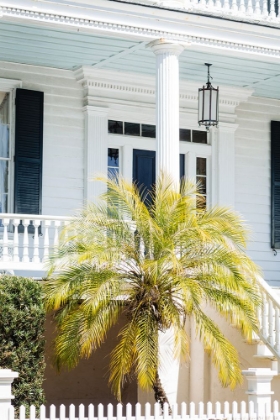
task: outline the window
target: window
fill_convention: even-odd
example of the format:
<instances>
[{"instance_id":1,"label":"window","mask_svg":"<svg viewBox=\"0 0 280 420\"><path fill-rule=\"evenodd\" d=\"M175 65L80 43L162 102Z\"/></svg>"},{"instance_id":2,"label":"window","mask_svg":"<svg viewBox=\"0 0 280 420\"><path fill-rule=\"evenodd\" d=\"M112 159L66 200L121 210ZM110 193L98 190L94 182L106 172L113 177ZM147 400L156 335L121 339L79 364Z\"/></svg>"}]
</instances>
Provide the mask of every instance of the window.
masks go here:
<instances>
[{"instance_id":1,"label":"window","mask_svg":"<svg viewBox=\"0 0 280 420\"><path fill-rule=\"evenodd\" d=\"M206 131L196 130L184 129L180 129L180 132L179 137L180 141L198 143L203 144L207 144L207 133Z\"/></svg>"},{"instance_id":2,"label":"window","mask_svg":"<svg viewBox=\"0 0 280 420\"><path fill-rule=\"evenodd\" d=\"M123 135L136 136L152 138L156 138L156 129L155 125L146 124L142 124L130 122L126 122L113 120L109 120L108 123L108 133L113 134L119 134Z\"/></svg>"},{"instance_id":3,"label":"window","mask_svg":"<svg viewBox=\"0 0 280 420\"><path fill-rule=\"evenodd\" d=\"M198 203L200 208L201 207L206 207L207 201L207 159L202 157L197 157L196 160L196 182L197 182L199 186L199 191L201 195L202 193L202 199L200 203Z\"/></svg>"},{"instance_id":4,"label":"window","mask_svg":"<svg viewBox=\"0 0 280 420\"><path fill-rule=\"evenodd\" d=\"M119 174L119 149L113 148L108 148L108 177L113 178L118 176Z\"/></svg>"},{"instance_id":5,"label":"window","mask_svg":"<svg viewBox=\"0 0 280 420\"><path fill-rule=\"evenodd\" d=\"M10 177L9 175L11 170L10 141L10 136L9 101L9 93L0 92L0 212L4 213L8 212L8 208L10 188Z\"/></svg>"}]
</instances>

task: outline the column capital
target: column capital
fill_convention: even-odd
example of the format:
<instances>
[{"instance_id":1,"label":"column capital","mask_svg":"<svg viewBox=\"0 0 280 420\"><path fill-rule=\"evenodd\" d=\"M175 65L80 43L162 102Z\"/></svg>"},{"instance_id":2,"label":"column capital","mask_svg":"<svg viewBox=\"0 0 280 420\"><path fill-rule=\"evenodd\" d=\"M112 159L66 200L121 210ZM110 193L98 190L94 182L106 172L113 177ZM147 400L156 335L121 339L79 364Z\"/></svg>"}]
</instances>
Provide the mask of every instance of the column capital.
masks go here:
<instances>
[{"instance_id":1,"label":"column capital","mask_svg":"<svg viewBox=\"0 0 280 420\"><path fill-rule=\"evenodd\" d=\"M105 117L107 116L109 112L109 108L105 107L100 107L92 105L87 105L83 107L83 112L85 112L89 114L93 114L98 116Z\"/></svg>"},{"instance_id":2,"label":"column capital","mask_svg":"<svg viewBox=\"0 0 280 420\"><path fill-rule=\"evenodd\" d=\"M164 39L166 38L162 38L151 42L147 45L147 48L149 48L153 51L155 55L158 55L166 53L174 54L174 55L178 56L182 53L186 46L175 41L171 41Z\"/></svg>"}]
</instances>

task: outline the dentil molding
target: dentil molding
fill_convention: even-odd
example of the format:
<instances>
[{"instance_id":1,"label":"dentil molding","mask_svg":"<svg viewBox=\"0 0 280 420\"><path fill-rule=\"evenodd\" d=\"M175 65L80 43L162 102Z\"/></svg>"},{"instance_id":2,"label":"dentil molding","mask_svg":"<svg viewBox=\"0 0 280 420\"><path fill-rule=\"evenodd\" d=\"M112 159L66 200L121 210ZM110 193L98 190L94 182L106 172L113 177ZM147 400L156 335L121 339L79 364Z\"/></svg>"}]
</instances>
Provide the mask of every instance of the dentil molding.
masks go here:
<instances>
[{"instance_id":1,"label":"dentil molding","mask_svg":"<svg viewBox=\"0 0 280 420\"><path fill-rule=\"evenodd\" d=\"M83 86L85 98L90 97L99 97L108 99L108 103L115 99L121 100L146 102L152 104L155 102L155 77L140 75L133 73L117 72L110 70L100 69L96 69L89 66L83 66L73 72L77 81ZM242 102L246 102L253 93L253 89L231 87L227 86L220 86L220 99L219 103L221 108L226 108L227 112L234 113L237 106ZM180 94L179 94L181 106L187 103L192 107L196 108L198 99L198 88L201 86L196 83L180 80Z\"/></svg>"},{"instance_id":2,"label":"dentil molding","mask_svg":"<svg viewBox=\"0 0 280 420\"><path fill-rule=\"evenodd\" d=\"M252 45L252 43L227 41L222 40L218 37L195 36L191 35L183 34L177 32L165 31L132 25L115 23L110 21L89 19L81 18L77 15L63 14L56 12L49 13L45 11L40 11L38 7L43 5L40 1L36 2L36 6L38 10L34 10L34 8L10 7L0 0L0 17L5 18L5 17L18 20L31 20L38 23L41 22L50 25L62 25L68 27L93 30L97 30L106 33L107 35L114 34L118 36L122 35L145 38L149 41L164 38L171 41L177 41L182 44L193 45L203 47L208 47L244 53L252 53L267 57L280 57L280 49L276 49ZM273 26L280 27L280 21L278 18L277 21L269 23ZM164 6L169 3L163 0L160 2ZM257 24L260 22L256 21L253 23ZM248 15L247 21L250 20ZM145 4L150 2L147 0ZM180 4L179 0L177 3Z\"/></svg>"}]
</instances>

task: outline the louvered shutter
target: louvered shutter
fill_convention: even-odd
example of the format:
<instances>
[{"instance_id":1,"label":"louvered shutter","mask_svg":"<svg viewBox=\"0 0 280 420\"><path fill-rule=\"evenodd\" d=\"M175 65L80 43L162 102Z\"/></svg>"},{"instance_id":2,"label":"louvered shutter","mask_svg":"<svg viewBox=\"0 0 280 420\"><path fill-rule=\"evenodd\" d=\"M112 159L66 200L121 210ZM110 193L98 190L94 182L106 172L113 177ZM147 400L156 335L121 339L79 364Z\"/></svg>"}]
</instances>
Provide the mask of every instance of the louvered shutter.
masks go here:
<instances>
[{"instance_id":1,"label":"louvered shutter","mask_svg":"<svg viewBox=\"0 0 280 420\"><path fill-rule=\"evenodd\" d=\"M15 213L32 214L41 214L42 206L42 165L43 143L43 109L44 93L25 89L17 89L16 94L16 114L15 137L15 185L14 208Z\"/></svg>"},{"instance_id":2,"label":"louvered shutter","mask_svg":"<svg viewBox=\"0 0 280 420\"><path fill-rule=\"evenodd\" d=\"M179 168L180 174L180 179L182 179L185 175L185 156L184 154L180 154L180 164Z\"/></svg>"},{"instance_id":3,"label":"louvered shutter","mask_svg":"<svg viewBox=\"0 0 280 420\"><path fill-rule=\"evenodd\" d=\"M280 121L272 121L271 124L271 244L272 248L280 248Z\"/></svg>"}]
</instances>

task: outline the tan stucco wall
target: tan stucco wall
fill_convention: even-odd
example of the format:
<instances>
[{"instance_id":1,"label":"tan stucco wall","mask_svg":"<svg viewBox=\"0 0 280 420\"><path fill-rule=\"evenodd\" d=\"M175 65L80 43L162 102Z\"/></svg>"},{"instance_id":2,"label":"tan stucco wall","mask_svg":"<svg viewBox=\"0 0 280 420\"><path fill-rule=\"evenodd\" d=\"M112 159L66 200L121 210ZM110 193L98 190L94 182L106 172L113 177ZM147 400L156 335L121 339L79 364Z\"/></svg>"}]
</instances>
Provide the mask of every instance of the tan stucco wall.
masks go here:
<instances>
[{"instance_id":1,"label":"tan stucco wall","mask_svg":"<svg viewBox=\"0 0 280 420\"><path fill-rule=\"evenodd\" d=\"M58 374L52 365L52 341L54 336L55 326L51 316L48 316L46 323L46 367L44 387L48 406L50 404L63 404L67 405L72 404L78 405L83 404L87 405L91 403L95 405L99 403L107 404L109 403L116 404L116 400L113 396L108 385L108 373L109 355L116 343L117 337L117 333L124 324L126 318L121 318L118 324L111 330L105 343L87 360L82 360L76 368L71 371L64 371ZM123 403L129 402L133 404L137 403L137 386L135 381L126 385L123 391Z\"/></svg>"}]
</instances>

